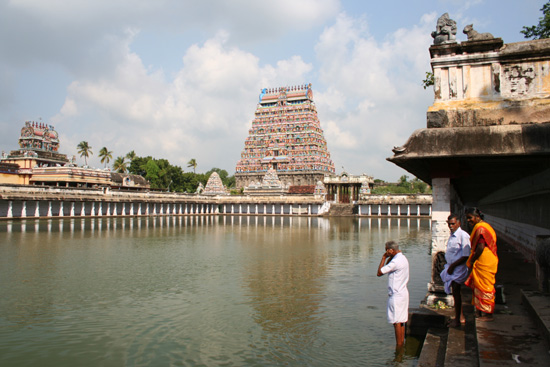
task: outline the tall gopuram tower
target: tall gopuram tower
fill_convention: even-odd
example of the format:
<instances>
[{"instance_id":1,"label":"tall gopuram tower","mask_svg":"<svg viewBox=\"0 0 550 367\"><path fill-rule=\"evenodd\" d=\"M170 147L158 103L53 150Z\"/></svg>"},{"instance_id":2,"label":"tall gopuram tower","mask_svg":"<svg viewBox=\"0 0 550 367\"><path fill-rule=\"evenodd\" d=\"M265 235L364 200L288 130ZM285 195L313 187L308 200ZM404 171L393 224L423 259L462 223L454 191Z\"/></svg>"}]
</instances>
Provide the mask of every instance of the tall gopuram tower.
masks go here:
<instances>
[{"instance_id":1,"label":"tall gopuram tower","mask_svg":"<svg viewBox=\"0 0 550 367\"><path fill-rule=\"evenodd\" d=\"M236 166L236 186L240 188L246 187L252 183L260 182L270 167L275 169L281 182L287 185L314 185L327 174L333 174L335 170L317 114L312 92L311 84L290 87L270 88L264 88L261 92L254 119L239 160Z\"/></svg>"}]
</instances>

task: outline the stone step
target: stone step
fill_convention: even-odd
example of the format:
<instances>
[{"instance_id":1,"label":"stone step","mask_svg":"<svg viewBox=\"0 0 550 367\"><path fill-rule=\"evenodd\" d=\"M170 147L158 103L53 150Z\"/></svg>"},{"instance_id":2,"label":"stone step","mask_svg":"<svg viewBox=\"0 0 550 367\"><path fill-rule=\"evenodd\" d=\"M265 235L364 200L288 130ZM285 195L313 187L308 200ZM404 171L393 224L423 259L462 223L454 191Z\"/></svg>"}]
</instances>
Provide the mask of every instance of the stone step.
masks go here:
<instances>
[{"instance_id":1,"label":"stone step","mask_svg":"<svg viewBox=\"0 0 550 367\"><path fill-rule=\"evenodd\" d=\"M447 343L447 332L445 329L437 328L429 328L426 334L422 348L422 351L419 357L417 365L419 367L437 367L444 366L445 358L445 347Z\"/></svg>"}]
</instances>

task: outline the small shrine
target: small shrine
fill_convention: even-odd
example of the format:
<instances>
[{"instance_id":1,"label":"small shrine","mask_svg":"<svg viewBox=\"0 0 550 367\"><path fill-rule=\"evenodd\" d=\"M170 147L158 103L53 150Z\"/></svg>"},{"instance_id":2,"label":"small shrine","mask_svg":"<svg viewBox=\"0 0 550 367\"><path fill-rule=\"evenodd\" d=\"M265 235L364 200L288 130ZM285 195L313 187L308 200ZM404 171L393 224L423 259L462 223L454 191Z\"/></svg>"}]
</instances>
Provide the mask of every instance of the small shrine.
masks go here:
<instances>
[{"instance_id":1,"label":"small shrine","mask_svg":"<svg viewBox=\"0 0 550 367\"><path fill-rule=\"evenodd\" d=\"M261 91L252 126L241 153L241 159L237 162L235 175L237 187L246 187L261 180L268 170L273 169L283 181L294 186L313 185L325 175L335 173L334 165L331 159L317 113L312 91L311 84L297 86L274 88L265 88Z\"/></svg>"},{"instance_id":2,"label":"small shrine","mask_svg":"<svg viewBox=\"0 0 550 367\"><path fill-rule=\"evenodd\" d=\"M228 195L228 193L226 189L223 184L222 180L217 172L213 172L210 176L208 180L205 188L203 192L201 193L204 195Z\"/></svg>"},{"instance_id":3,"label":"small shrine","mask_svg":"<svg viewBox=\"0 0 550 367\"><path fill-rule=\"evenodd\" d=\"M326 188L322 181L318 180L316 184L314 190L314 195L317 197L322 198L326 198L327 192Z\"/></svg>"},{"instance_id":4,"label":"small shrine","mask_svg":"<svg viewBox=\"0 0 550 367\"><path fill-rule=\"evenodd\" d=\"M288 193L289 185L284 184L279 180L277 172L274 168L270 168L263 177L262 182L252 183L248 186L244 188L244 193L247 195L279 195Z\"/></svg>"},{"instance_id":5,"label":"small shrine","mask_svg":"<svg viewBox=\"0 0 550 367\"><path fill-rule=\"evenodd\" d=\"M374 182L374 178L365 174L357 176L351 175L344 171L340 175L332 176L325 175L324 182L327 192L326 200L341 203L353 203L364 199L366 195L370 194L370 190L373 188Z\"/></svg>"}]
</instances>

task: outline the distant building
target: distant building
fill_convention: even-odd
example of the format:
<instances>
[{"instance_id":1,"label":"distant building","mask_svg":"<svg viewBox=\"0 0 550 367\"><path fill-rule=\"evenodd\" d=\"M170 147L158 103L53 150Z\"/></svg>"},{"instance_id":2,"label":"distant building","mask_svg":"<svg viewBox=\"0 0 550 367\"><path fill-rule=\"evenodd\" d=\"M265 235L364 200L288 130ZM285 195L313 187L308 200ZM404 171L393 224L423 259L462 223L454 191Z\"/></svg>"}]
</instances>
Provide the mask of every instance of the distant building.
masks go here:
<instances>
[{"instance_id":1,"label":"distant building","mask_svg":"<svg viewBox=\"0 0 550 367\"><path fill-rule=\"evenodd\" d=\"M275 170L280 181L287 186L315 185L318 181L323 180L325 175L332 175L335 171L318 117L312 93L311 84L307 85L266 89L261 91L254 119L239 160L236 166L236 187L243 188L262 181L269 168Z\"/></svg>"},{"instance_id":2,"label":"distant building","mask_svg":"<svg viewBox=\"0 0 550 367\"><path fill-rule=\"evenodd\" d=\"M65 154L58 153L59 143L58 135L53 126L42 122L27 121L21 130L19 141L20 149L13 150L8 154L3 151L0 160L0 184L39 185L70 187L89 187L108 186L114 188L149 189L149 184L142 176L117 173L106 170L77 167L75 163L76 156L70 161Z\"/></svg>"}]
</instances>

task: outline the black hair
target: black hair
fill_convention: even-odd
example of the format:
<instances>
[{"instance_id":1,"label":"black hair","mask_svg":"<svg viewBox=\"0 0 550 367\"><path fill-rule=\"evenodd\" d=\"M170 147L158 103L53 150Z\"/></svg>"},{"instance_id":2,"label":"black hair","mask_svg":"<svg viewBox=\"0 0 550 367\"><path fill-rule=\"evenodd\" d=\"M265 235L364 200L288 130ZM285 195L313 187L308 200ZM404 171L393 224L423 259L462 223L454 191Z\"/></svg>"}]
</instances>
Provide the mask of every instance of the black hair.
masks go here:
<instances>
[{"instance_id":1,"label":"black hair","mask_svg":"<svg viewBox=\"0 0 550 367\"><path fill-rule=\"evenodd\" d=\"M457 221L461 221L458 215L453 213L452 213L448 216L447 221L448 221L452 219L455 219Z\"/></svg>"},{"instance_id":2,"label":"black hair","mask_svg":"<svg viewBox=\"0 0 550 367\"><path fill-rule=\"evenodd\" d=\"M484 215L478 208L472 207L466 209L466 215L472 215L480 217L483 221L484 218Z\"/></svg>"}]
</instances>

